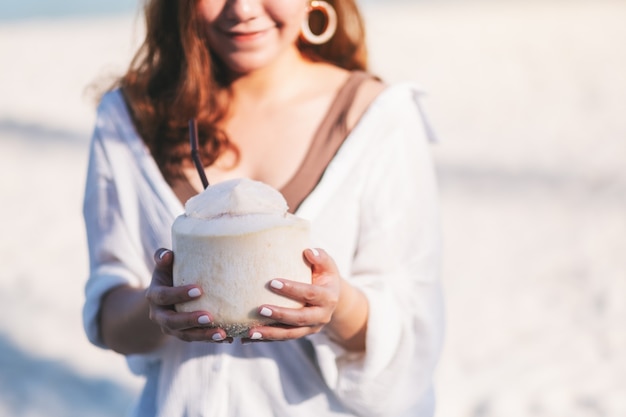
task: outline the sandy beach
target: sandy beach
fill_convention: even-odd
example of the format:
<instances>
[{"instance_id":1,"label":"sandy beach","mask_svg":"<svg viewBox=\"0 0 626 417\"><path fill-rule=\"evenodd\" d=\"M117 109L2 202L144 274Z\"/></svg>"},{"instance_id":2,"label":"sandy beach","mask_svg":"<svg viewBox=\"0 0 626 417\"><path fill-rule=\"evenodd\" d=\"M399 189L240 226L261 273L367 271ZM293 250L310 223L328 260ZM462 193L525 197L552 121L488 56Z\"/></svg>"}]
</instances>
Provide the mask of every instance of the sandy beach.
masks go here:
<instances>
[{"instance_id":1,"label":"sandy beach","mask_svg":"<svg viewBox=\"0 0 626 417\"><path fill-rule=\"evenodd\" d=\"M434 2L366 3L372 69L390 82L409 81L420 83L428 94L423 104L441 141L432 147L440 181L445 245L444 282L447 310L447 340L436 378L439 417L626 417L626 116L626 3L619 1L484 2ZM132 15L1 22L0 27L0 258L0 416L57 417L124 416L143 382L128 371L122 356L90 346L83 334L80 313L88 264L81 209L88 143L94 119L94 103L85 90L95 79L103 83L123 71L142 35L141 22Z\"/></svg>"}]
</instances>

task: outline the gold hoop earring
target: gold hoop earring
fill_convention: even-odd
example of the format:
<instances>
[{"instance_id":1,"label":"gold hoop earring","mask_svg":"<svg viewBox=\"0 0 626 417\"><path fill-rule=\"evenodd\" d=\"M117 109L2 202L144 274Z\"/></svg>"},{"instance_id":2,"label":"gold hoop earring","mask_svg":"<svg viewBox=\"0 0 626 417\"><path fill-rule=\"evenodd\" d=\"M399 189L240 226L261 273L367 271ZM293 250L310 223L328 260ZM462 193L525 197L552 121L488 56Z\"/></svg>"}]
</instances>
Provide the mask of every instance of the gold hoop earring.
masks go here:
<instances>
[{"instance_id":1,"label":"gold hoop earring","mask_svg":"<svg viewBox=\"0 0 626 417\"><path fill-rule=\"evenodd\" d=\"M312 0L309 6L307 16L301 26L301 37L308 43L318 45L328 42L335 34L337 27L337 15L335 10L332 5L322 0ZM315 35L310 28L310 14L315 11L323 12L326 20L326 24L322 33Z\"/></svg>"}]
</instances>

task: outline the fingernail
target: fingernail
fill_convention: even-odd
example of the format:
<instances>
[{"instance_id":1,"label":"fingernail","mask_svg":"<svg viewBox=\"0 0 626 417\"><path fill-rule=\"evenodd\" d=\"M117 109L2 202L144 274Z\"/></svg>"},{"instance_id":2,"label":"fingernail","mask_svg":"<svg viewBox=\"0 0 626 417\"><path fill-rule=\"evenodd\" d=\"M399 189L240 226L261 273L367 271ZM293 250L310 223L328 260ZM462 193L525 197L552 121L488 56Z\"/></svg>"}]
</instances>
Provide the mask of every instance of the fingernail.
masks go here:
<instances>
[{"instance_id":1,"label":"fingernail","mask_svg":"<svg viewBox=\"0 0 626 417\"><path fill-rule=\"evenodd\" d=\"M314 248L310 248L311 251L315 257L321 256L320 255L320 254L318 250Z\"/></svg>"},{"instance_id":2,"label":"fingernail","mask_svg":"<svg viewBox=\"0 0 626 417\"><path fill-rule=\"evenodd\" d=\"M220 333L216 333L212 335L212 340L215 341L220 341L224 340L224 338Z\"/></svg>"},{"instance_id":3,"label":"fingernail","mask_svg":"<svg viewBox=\"0 0 626 417\"><path fill-rule=\"evenodd\" d=\"M210 317L207 315L201 315L197 320L199 324L204 325L209 324L211 321Z\"/></svg>"},{"instance_id":4,"label":"fingernail","mask_svg":"<svg viewBox=\"0 0 626 417\"><path fill-rule=\"evenodd\" d=\"M170 250L165 249L163 250L162 250L158 256L161 261L164 257L169 251Z\"/></svg>"},{"instance_id":5,"label":"fingernail","mask_svg":"<svg viewBox=\"0 0 626 417\"><path fill-rule=\"evenodd\" d=\"M266 317L271 317L273 311L268 308L264 307L260 310L259 314Z\"/></svg>"},{"instance_id":6,"label":"fingernail","mask_svg":"<svg viewBox=\"0 0 626 417\"><path fill-rule=\"evenodd\" d=\"M200 297L201 293L200 289L196 288L193 288L188 291L188 296L192 298Z\"/></svg>"},{"instance_id":7,"label":"fingernail","mask_svg":"<svg viewBox=\"0 0 626 417\"><path fill-rule=\"evenodd\" d=\"M256 340L262 339L262 334L258 332L253 332L253 334L249 337L251 338L249 339Z\"/></svg>"},{"instance_id":8,"label":"fingernail","mask_svg":"<svg viewBox=\"0 0 626 417\"><path fill-rule=\"evenodd\" d=\"M284 285L281 281L276 280L272 280L270 283L270 286L275 289L281 289L285 286Z\"/></svg>"}]
</instances>

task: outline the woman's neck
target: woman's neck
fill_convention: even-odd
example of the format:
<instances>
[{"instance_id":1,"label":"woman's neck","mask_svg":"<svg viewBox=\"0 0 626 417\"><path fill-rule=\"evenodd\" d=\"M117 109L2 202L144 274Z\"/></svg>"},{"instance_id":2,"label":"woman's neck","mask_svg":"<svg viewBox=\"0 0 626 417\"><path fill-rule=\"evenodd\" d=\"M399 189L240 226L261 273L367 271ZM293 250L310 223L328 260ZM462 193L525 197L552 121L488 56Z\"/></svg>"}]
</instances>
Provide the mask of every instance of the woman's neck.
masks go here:
<instances>
[{"instance_id":1,"label":"woman's neck","mask_svg":"<svg viewBox=\"0 0 626 417\"><path fill-rule=\"evenodd\" d=\"M303 87L303 82L307 77L308 72L315 64L303 57L295 47L283 54L270 65L238 76L230 83L230 98L234 104L240 101L254 100L257 104L261 104L278 100L286 100L298 93L299 89Z\"/></svg>"}]
</instances>

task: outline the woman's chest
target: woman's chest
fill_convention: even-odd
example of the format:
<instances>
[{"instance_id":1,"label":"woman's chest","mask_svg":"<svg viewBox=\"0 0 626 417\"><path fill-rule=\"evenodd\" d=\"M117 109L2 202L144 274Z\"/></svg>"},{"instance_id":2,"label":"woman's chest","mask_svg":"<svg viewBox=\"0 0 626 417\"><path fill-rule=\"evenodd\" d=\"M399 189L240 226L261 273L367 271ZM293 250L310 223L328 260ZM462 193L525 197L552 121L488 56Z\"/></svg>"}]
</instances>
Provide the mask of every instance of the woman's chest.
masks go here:
<instances>
[{"instance_id":1,"label":"woman's chest","mask_svg":"<svg viewBox=\"0 0 626 417\"><path fill-rule=\"evenodd\" d=\"M265 109L252 107L237 111L237 117L231 118L225 126L225 130L231 142L236 146L237 154L230 152L223 154L206 172L217 181L238 177L247 177L264 182L278 189L284 186L297 172L307 155L318 128L324 117L331 97L324 97L288 106Z\"/></svg>"}]
</instances>

